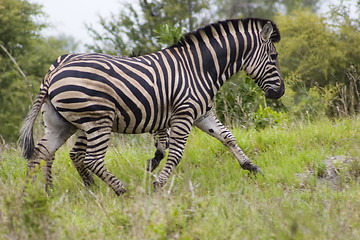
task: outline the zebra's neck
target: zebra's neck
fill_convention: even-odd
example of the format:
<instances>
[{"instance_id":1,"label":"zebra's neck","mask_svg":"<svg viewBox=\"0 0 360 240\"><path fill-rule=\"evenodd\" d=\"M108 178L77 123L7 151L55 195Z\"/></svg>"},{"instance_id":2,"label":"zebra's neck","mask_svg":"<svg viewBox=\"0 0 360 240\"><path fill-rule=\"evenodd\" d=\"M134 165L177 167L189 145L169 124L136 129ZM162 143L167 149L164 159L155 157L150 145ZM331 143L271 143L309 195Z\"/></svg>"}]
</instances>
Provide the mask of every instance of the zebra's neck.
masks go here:
<instances>
[{"instance_id":1,"label":"zebra's neck","mask_svg":"<svg viewBox=\"0 0 360 240\"><path fill-rule=\"evenodd\" d=\"M209 25L185 36L183 40L174 45L178 50L190 64L189 64L196 73L198 81L208 86L212 90L211 99L228 78L237 72L246 68L246 64L248 57L252 55L252 50L256 45L257 37L253 35L259 33L258 24L255 22L247 22L248 26L244 26L243 20L229 20ZM249 32L250 27L254 31Z\"/></svg>"}]
</instances>

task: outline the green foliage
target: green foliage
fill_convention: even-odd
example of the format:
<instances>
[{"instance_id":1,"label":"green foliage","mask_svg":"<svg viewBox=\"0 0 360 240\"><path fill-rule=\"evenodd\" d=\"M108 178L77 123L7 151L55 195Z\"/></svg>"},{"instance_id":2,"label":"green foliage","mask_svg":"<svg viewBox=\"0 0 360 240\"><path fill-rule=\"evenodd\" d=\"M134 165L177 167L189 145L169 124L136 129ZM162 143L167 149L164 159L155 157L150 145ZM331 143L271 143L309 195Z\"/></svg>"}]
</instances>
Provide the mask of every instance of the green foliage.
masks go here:
<instances>
[{"instance_id":1,"label":"green foliage","mask_svg":"<svg viewBox=\"0 0 360 240\"><path fill-rule=\"evenodd\" d=\"M30 239L33 238L46 239L52 236L52 235L56 230L51 226L54 226L56 222L56 214L51 211L50 207L50 203L46 194L43 190L30 184L26 185L26 194L23 198L23 203L18 214L22 216L24 224L24 226L27 230ZM10 203L7 204L11 205Z\"/></svg>"},{"instance_id":2,"label":"green foliage","mask_svg":"<svg viewBox=\"0 0 360 240\"><path fill-rule=\"evenodd\" d=\"M304 8L314 11L316 10L316 6L319 0L309 0L305 1L301 0L281 0L283 1L275 0L266 0L268 1L260 0L255 0L251 1L245 0L212 0L212 6L217 6L216 12L216 16L227 19L243 17L241 18L251 17L272 18L281 11L284 14L288 13L295 9Z\"/></svg>"},{"instance_id":3,"label":"green foliage","mask_svg":"<svg viewBox=\"0 0 360 240\"><path fill-rule=\"evenodd\" d=\"M232 129L233 134L237 137L239 145L255 164L261 167L266 177L249 178L247 172L242 170L231 152L218 141L199 130L194 129L189 137L182 160L173 173L163 191L154 193L152 188L153 174L145 172L146 159L152 156L154 150L153 143L145 136L122 137L124 141L110 141L117 145L110 147L106 157L106 164L109 170L126 183L130 190L129 197L118 197L100 180L96 178L96 186L90 190L84 187L68 155L71 145L60 150L57 154L53 167L54 189L48 197L43 192L44 180L40 171L34 184L24 191L26 175L26 164L17 150L8 146L1 152L0 171L0 236L7 239L206 239L358 239L360 235L358 217L360 213L359 207L360 187L359 180L360 118L350 118L334 121L323 117L311 123L300 122L256 131L253 127L247 130L238 128ZM341 155L354 160L350 165L343 162L333 162L340 174L334 185L332 181L317 176L318 169L322 166L323 172L327 171L324 161L329 157ZM162 161L160 168L165 165ZM153 173L158 174L160 169Z\"/></svg>"},{"instance_id":4,"label":"green foliage","mask_svg":"<svg viewBox=\"0 0 360 240\"><path fill-rule=\"evenodd\" d=\"M125 10L111 16L110 19L100 18L100 24L102 28L101 33L91 26L87 26L89 31L95 41L95 44L87 47L92 51L118 55L141 55L157 51L162 47L163 41L167 43L169 39L163 39L158 43L157 37L166 31L166 26L175 26L168 29L171 35L176 38L181 33L182 29L193 30L195 23L195 16L202 9L207 6L206 1L201 0L195 1L190 1L186 0L178 1L173 0L169 1L163 1L159 0L150 2L143 0L139 0L140 10L134 7L134 4L126 4Z\"/></svg>"},{"instance_id":5,"label":"green foliage","mask_svg":"<svg viewBox=\"0 0 360 240\"><path fill-rule=\"evenodd\" d=\"M233 124L236 126L241 125L247 127L254 126L254 125L260 129L266 126L272 126L285 119L285 114L280 112L280 111L284 109L282 102L269 99L266 99L262 90L256 85L252 79L247 76L242 72L236 74L230 79L227 82L220 90L216 96L216 113L220 120L225 123L225 125L229 126ZM267 106L264 108L261 106Z\"/></svg>"},{"instance_id":6,"label":"green foliage","mask_svg":"<svg viewBox=\"0 0 360 240\"><path fill-rule=\"evenodd\" d=\"M360 41L360 25L359 20L349 18L349 10L341 4L332 8L331 14L329 18L322 17L304 10L297 10L286 16L282 15L276 17L276 21L281 30L282 40L278 47L281 69L286 78L286 83L291 86L285 91L288 99L290 94L295 98L292 102L293 106L287 105L289 111L296 115L303 114L315 115L312 112L316 112L322 115L325 113L329 116L353 115L359 113L360 109L360 99L359 95L360 83L358 74L360 67L359 63L360 47L352 43Z\"/></svg>"},{"instance_id":7,"label":"green foliage","mask_svg":"<svg viewBox=\"0 0 360 240\"><path fill-rule=\"evenodd\" d=\"M39 36L40 30L46 26L42 23L38 23L33 20L43 16L40 5L30 3L29 1L9 0L2 0L0 6L0 43L6 50L0 48L0 135L8 142L13 142L17 140L17 136L20 126L28 111L32 101L38 90L41 80L48 70L51 63L60 55L68 51L67 50L69 39L58 39L54 38L44 39ZM18 67L25 73L26 79L19 73ZM17 62L15 63L11 60L11 56Z\"/></svg>"},{"instance_id":8,"label":"green foliage","mask_svg":"<svg viewBox=\"0 0 360 240\"><path fill-rule=\"evenodd\" d=\"M163 25L159 25L157 30L154 30L154 33L156 33L157 42L163 45L164 45L164 47L174 44L180 40L184 33L184 32L181 27L172 27L167 24Z\"/></svg>"},{"instance_id":9,"label":"green foliage","mask_svg":"<svg viewBox=\"0 0 360 240\"><path fill-rule=\"evenodd\" d=\"M27 1L6 0L2 0L0 6L0 43L9 53L15 57L26 54L33 44L38 35L39 30L45 25L40 24L36 24L32 21L32 17L41 15L40 6L36 4L31 4ZM0 124L0 134L7 140L15 140L16 132L22 117L21 115L28 107L22 103L29 103L32 96L29 90L29 86L20 75L15 65L4 50L0 48Z\"/></svg>"},{"instance_id":10,"label":"green foliage","mask_svg":"<svg viewBox=\"0 0 360 240\"><path fill-rule=\"evenodd\" d=\"M338 95L336 101L335 99L334 107L339 115L350 115L352 116L360 113L360 76L357 71L352 65L349 70L346 74L347 78L344 83L337 83L336 86Z\"/></svg>"},{"instance_id":11,"label":"green foliage","mask_svg":"<svg viewBox=\"0 0 360 240\"><path fill-rule=\"evenodd\" d=\"M51 209L51 204L41 184L25 183L26 173L25 175L26 164L18 153L19 153L18 149L11 148L8 146L0 146L0 155L3 157L0 160L0 182L1 186L0 191L3 196L1 200L2 204L3 210L0 210L0 220L1 224L0 229L0 235L2 238L13 239L54 239L55 228L57 216ZM15 183L15 181L19 191L13 194L9 194L12 188L10 183ZM43 178L38 178L39 181L43 181ZM4 214L6 211L6 218Z\"/></svg>"},{"instance_id":12,"label":"green foliage","mask_svg":"<svg viewBox=\"0 0 360 240\"><path fill-rule=\"evenodd\" d=\"M33 17L43 15L40 5L31 3L29 1L7 0L0 0L0 34L1 38L0 41L8 50L12 54L23 53L27 50L27 46L31 45L32 41L39 36L39 31L46 25L42 24L38 24L33 21ZM0 55L2 57L6 56L5 52L1 52Z\"/></svg>"},{"instance_id":13,"label":"green foliage","mask_svg":"<svg viewBox=\"0 0 360 240\"><path fill-rule=\"evenodd\" d=\"M301 10L303 11L293 11L290 15L284 15L276 17L276 21L281 31L282 39L280 44L278 44L277 49L279 53L280 65L282 71L285 76L293 73L297 73L301 74L303 82L298 82L298 84L305 84L306 87L314 86L316 84L323 86L335 81L334 76L344 73L344 69L346 65L344 62L345 57L337 45L336 36L325 21L326 19L310 12Z\"/></svg>"},{"instance_id":14,"label":"green foliage","mask_svg":"<svg viewBox=\"0 0 360 240\"><path fill-rule=\"evenodd\" d=\"M253 120L256 128L259 129L263 129L268 126L273 126L285 121L286 119L285 114L280 112L273 111L270 107L266 107L264 108L261 104L254 116L254 118Z\"/></svg>"},{"instance_id":15,"label":"green foliage","mask_svg":"<svg viewBox=\"0 0 360 240\"><path fill-rule=\"evenodd\" d=\"M86 46L92 51L118 55L141 55L155 51L163 47L161 42L156 41L157 32L161 31L163 25L173 26L177 29L184 29L191 31L205 24L223 19L242 17L252 17L271 18L277 13L278 9L283 9L287 12L302 7L315 10L318 0L311 0L307 1L299 0L294 1L292 0L281 1L275 0L267 1L259 0L254 2L244 1L222 0L201 0L193 1L183 0L179 1L177 0L165 1L161 0L151 1L140 0L137 2L123 4L123 8L116 14L114 14L108 19L101 17L98 19L102 29L100 32L92 26L87 26L89 32L95 41L95 44ZM166 43L171 39L163 41Z\"/></svg>"},{"instance_id":16,"label":"green foliage","mask_svg":"<svg viewBox=\"0 0 360 240\"><path fill-rule=\"evenodd\" d=\"M297 74L292 74L285 78L287 85L286 93L281 100L288 117L292 121L303 120L313 120L327 116L332 115L337 97L337 88L331 85L324 87L314 86L309 89L304 85L300 86L299 83L303 82L301 75ZM292 89L297 89L296 91Z\"/></svg>"},{"instance_id":17,"label":"green foliage","mask_svg":"<svg viewBox=\"0 0 360 240\"><path fill-rule=\"evenodd\" d=\"M241 72L241 73L235 75L224 84L217 94L215 99L216 107L216 112L219 119L227 125L231 125L232 123L238 125L245 125L247 126L252 124L252 120L253 114L258 108L260 104L264 102L264 99L262 91L254 82L254 81Z\"/></svg>"}]
</instances>

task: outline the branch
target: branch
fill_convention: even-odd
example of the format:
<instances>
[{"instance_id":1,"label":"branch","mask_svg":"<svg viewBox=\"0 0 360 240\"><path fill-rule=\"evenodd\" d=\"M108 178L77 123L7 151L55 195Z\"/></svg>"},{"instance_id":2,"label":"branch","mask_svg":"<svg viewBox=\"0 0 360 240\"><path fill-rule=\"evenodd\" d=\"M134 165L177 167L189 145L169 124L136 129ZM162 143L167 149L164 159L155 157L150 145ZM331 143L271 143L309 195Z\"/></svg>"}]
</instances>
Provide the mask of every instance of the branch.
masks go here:
<instances>
[{"instance_id":1,"label":"branch","mask_svg":"<svg viewBox=\"0 0 360 240\"><path fill-rule=\"evenodd\" d=\"M27 92L29 96L31 103L32 104L33 104L32 95L30 91L28 90L32 87L29 81L24 73L19 66L16 61L8 51L2 43L0 43L0 46L2 50L6 53L15 65L16 66L18 71L24 79L29 88L28 88Z\"/></svg>"}]
</instances>

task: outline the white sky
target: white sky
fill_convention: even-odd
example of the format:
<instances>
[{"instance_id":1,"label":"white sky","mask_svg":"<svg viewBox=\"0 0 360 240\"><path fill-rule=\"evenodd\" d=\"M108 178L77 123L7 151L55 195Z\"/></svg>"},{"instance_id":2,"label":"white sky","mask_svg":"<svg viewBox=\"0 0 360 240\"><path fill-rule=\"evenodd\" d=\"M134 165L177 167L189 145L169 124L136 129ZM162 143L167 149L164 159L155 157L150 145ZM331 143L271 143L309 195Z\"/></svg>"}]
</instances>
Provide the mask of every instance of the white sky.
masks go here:
<instances>
[{"instance_id":1,"label":"white sky","mask_svg":"<svg viewBox=\"0 0 360 240\"><path fill-rule=\"evenodd\" d=\"M108 17L113 13L117 14L124 5L124 3L130 3L134 0L30 0L31 3L38 3L43 5L43 10L47 15L47 22L51 26L42 32L46 36L56 36L63 35L72 36L75 40L80 42L79 47L79 51L85 51L84 44L89 44L93 43L92 39L89 34L84 24L92 24L96 29L100 30L99 20L99 16ZM322 2L321 12L324 13L328 11L328 7L330 2L335 4L340 2L340 0L326 0ZM356 0L348 0L349 4L354 5L356 4Z\"/></svg>"},{"instance_id":2,"label":"white sky","mask_svg":"<svg viewBox=\"0 0 360 240\"><path fill-rule=\"evenodd\" d=\"M93 42L86 28L85 24L92 24L94 27L99 26L99 16L105 17L111 15L111 13L118 13L124 2L125 3L130 1L128 0L30 0L31 3L37 3L43 5L43 11L47 15L46 22L50 27L42 31L45 36L57 36L65 34L65 35L74 37L75 41L80 41L80 50L84 50L82 46L86 43L91 43Z\"/></svg>"}]
</instances>

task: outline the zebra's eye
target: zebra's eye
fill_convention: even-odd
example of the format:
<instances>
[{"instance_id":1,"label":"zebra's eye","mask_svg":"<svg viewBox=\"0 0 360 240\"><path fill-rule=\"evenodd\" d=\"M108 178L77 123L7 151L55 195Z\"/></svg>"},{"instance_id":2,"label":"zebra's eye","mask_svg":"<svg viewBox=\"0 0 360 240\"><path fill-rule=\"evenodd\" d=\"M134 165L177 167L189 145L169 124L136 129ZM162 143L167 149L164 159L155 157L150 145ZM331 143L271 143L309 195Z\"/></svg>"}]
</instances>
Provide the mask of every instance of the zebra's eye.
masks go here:
<instances>
[{"instance_id":1,"label":"zebra's eye","mask_svg":"<svg viewBox=\"0 0 360 240\"><path fill-rule=\"evenodd\" d=\"M277 58L278 54L276 53L272 53L274 54L270 54L270 57L274 62Z\"/></svg>"}]
</instances>

